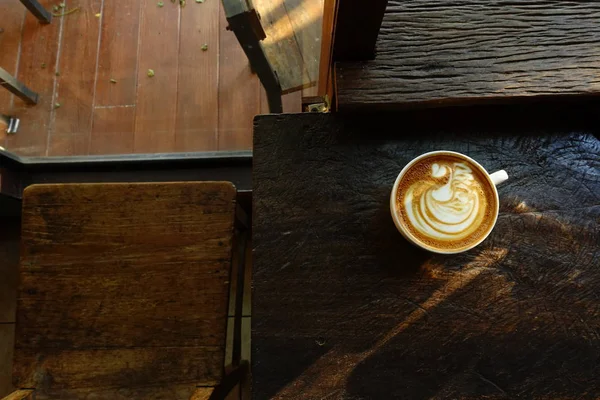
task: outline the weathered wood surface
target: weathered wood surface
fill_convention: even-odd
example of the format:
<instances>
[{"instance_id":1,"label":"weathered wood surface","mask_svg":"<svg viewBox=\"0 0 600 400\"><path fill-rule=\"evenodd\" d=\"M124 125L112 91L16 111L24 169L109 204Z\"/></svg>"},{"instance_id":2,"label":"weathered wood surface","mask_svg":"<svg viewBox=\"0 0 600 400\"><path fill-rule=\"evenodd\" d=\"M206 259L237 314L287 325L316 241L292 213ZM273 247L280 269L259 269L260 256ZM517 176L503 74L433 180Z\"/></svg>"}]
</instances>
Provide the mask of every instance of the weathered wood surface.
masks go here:
<instances>
[{"instance_id":1,"label":"weathered wood surface","mask_svg":"<svg viewBox=\"0 0 600 400\"><path fill-rule=\"evenodd\" d=\"M15 387L37 388L37 398L81 398L94 393L102 398L189 398L196 385L213 385L220 381L223 371L225 337L235 199L235 188L229 183L202 183L187 182L166 184L92 184L31 186L24 192L22 248L13 374Z\"/></svg>"},{"instance_id":2,"label":"weathered wood surface","mask_svg":"<svg viewBox=\"0 0 600 400\"><path fill-rule=\"evenodd\" d=\"M484 100L505 100L515 97L548 96L560 94L596 94L600 92L600 24L600 3L592 1L573 2L536 0L520 2L491 2L484 0L420 0L412 1L390 0L385 14L377 44L375 60L365 63L339 63L336 69L338 108L342 110L366 106L436 105L443 103L466 103Z\"/></svg>"},{"instance_id":3,"label":"weathered wood surface","mask_svg":"<svg viewBox=\"0 0 600 400\"><path fill-rule=\"evenodd\" d=\"M317 95L323 97L327 94L330 99L333 99L333 74L332 51L334 26L337 4L338 4L336 0L324 0L322 21L321 42L321 47L319 63L319 73L317 85Z\"/></svg>"},{"instance_id":4,"label":"weathered wood surface","mask_svg":"<svg viewBox=\"0 0 600 400\"><path fill-rule=\"evenodd\" d=\"M18 390L11 393L7 396L2 398L2 400L35 400L34 394L34 390Z\"/></svg>"},{"instance_id":5,"label":"weathered wood surface","mask_svg":"<svg viewBox=\"0 0 600 400\"><path fill-rule=\"evenodd\" d=\"M299 399L595 399L600 397L600 145L597 128L597 105L545 105L537 107L464 108L383 115L304 114L256 117L254 141L254 252L252 340L254 398ZM473 157L490 171L505 168L511 178L499 187L501 209L498 223L488 239L475 249L459 255L433 255L409 245L396 230L389 213L389 194L395 178L405 164L422 153L440 149L455 150Z\"/></svg>"},{"instance_id":6,"label":"weathered wood surface","mask_svg":"<svg viewBox=\"0 0 600 400\"><path fill-rule=\"evenodd\" d=\"M278 76L283 93L299 90L305 85L308 85L312 80L307 67L303 61L302 49L297 40L295 29L290 16L283 1L267 0L253 0L252 3L257 12L260 14L261 21L266 37L261 43L267 58Z\"/></svg>"},{"instance_id":7,"label":"weathered wood surface","mask_svg":"<svg viewBox=\"0 0 600 400\"><path fill-rule=\"evenodd\" d=\"M319 78L319 68L321 49L321 40L324 9L324 0L285 0L284 4L292 25L296 39L302 55L302 65L306 70L310 81L303 83L302 97L317 95L316 85Z\"/></svg>"}]
</instances>

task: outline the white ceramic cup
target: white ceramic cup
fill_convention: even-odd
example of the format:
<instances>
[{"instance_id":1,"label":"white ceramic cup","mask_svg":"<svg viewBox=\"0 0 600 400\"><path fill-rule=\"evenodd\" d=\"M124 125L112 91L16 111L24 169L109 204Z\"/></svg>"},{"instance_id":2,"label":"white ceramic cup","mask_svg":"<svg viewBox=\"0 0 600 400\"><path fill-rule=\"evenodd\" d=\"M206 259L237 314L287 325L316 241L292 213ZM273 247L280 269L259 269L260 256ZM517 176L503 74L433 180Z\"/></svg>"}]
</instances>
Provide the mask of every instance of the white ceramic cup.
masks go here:
<instances>
[{"instance_id":1,"label":"white ceramic cup","mask_svg":"<svg viewBox=\"0 0 600 400\"><path fill-rule=\"evenodd\" d=\"M392 218L399 232L411 243L426 250L441 254L454 254L470 250L485 240L495 225L498 217L499 207L499 198L496 186L509 178L505 170L500 170L490 174L477 162L471 158L463 154L457 152L441 150L425 153L415 158L404 167L399 174L393 186L390 198L390 207ZM467 160L471 164L477 167L483 175L488 179L496 200L495 204L496 208L493 214L493 219L490 230L477 241L465 248L458 250L445 250L436 248L420 241L404 228L400 221L397 205L397 195L398 187L404 175L411 167L422 159L438 155L450 155Z\"/></svg>"}]
</instances>

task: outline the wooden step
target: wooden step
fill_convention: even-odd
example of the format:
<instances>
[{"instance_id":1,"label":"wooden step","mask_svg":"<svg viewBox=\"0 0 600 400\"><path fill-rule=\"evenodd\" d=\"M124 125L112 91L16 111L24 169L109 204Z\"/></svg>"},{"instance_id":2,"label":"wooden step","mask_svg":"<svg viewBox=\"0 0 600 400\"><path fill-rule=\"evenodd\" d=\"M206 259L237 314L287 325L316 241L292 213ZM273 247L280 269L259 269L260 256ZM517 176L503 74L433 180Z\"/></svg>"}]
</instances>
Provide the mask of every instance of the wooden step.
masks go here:
<instances>
[{"instance_id":1,"label":"wooden step","mask_svg":"<svg viewBox=\"0 0 600 400\"><path fill-rule=\"evenodd\" d=\"M600 2L574 2L535 0L524 2L491 2L484 0L417 0L411 1L389 0L377 43L375 60L366 62L345 62L336 64L337 96L339 110L367 108L445 105L486 101L500 101L541 96L596 94L600 93Z\"/></svg>"}]
</instances>

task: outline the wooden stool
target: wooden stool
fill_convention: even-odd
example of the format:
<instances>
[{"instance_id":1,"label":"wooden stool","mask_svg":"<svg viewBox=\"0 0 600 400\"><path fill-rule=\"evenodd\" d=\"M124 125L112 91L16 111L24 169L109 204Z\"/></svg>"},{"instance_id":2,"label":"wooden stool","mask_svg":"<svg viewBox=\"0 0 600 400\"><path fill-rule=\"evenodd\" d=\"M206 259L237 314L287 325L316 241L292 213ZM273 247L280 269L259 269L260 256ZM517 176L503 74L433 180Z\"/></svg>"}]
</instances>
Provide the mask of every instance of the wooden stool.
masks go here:
<instances>
[{"instance_id":1,"label":"wooden stool","mask_svg":"<svg viewBox=\"0 0 600 400\"><path fill-rule=\"evenodd\" d=\"M223 398L227 390L246 378L247 364L242 362L227 376L224 368L225 344L234 225L236 191L232 184L223 182L188 183L89 184L34 185L26 189L23 201L22 242L13 374L14 384L19 390L10 395L16 400L34 393L36 399L210 399Z\"/></svg>"}]
</instances>

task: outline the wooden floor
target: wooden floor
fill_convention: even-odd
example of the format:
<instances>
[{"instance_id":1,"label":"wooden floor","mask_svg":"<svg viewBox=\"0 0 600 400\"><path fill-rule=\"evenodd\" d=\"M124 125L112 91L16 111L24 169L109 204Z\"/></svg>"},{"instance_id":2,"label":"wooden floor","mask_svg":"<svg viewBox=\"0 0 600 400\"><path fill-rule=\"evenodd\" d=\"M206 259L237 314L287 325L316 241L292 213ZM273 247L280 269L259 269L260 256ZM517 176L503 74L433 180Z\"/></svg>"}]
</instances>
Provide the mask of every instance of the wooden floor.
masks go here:
<instances>
[{"instance_id":1,"label":"wooden floor","mask_svg":"<svg viewBox=\"0 0 600 400\"><path fill-rule=\"evenodd\" d=\"M250 150L252 141L252 120L255 115L268 112L265 94L256 75L251 72L248 62L233 33L228 31L220 0L188 1L185 7L167 0L65 0L66 10L75 10L72 14L54 18L50 25L42 25L16 0L0 0L0 65L41 95L37 106L28 106L4 90L0 90L0 112L21 118L19 133L9 136L0 132L0 146L21 155L48 156L230 150ZM284 95L284 112L299 112L301 108L301 92ZM48 10L61 2L41 0ZM147 76L149 69L154 71L154 77Z\"/></svg>"}]
</instances>

